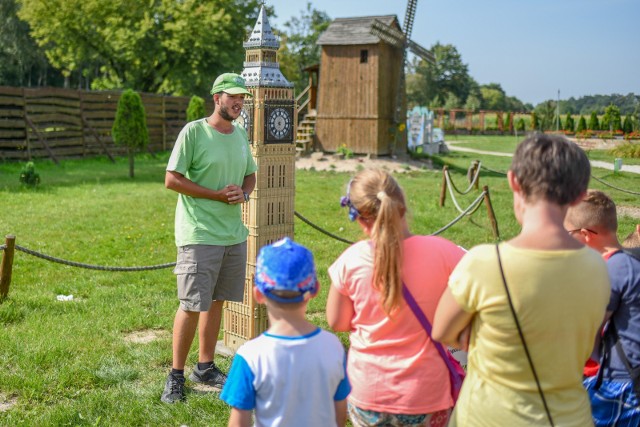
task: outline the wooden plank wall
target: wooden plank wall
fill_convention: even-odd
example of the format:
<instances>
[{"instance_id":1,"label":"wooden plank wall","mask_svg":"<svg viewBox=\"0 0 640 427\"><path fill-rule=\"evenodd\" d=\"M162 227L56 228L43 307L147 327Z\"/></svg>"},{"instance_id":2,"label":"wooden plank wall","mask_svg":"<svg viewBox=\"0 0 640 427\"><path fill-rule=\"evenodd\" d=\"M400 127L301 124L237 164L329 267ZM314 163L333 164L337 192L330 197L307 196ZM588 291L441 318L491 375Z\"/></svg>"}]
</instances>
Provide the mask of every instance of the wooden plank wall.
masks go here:
<instances>
[{"instance_id":1,"label":"wooden plank wall","mask_svg":"<svg viewBox=\"0 0 640 427\"><path fill-rule=\"evenodd\" d=\"M398 79L399 68L402 58L397 49L381 44L341 46L323 46L321 58L321 70L319 74L318 103L318 113L316 121L316 133L318 144L323 151L334 152L344 145L355 153L361 154L384 155L389 154L390 133L389 128L393 120L393 107ZM360 61L362 50L368 50L368 59L365 64Z\"/></svg>"},{"instance_id":2,"label":"wooden plank wall","mask_svg":"<svg viewBox=\"0 0 640 427\"><path fill-rule=\"evenodd\" d=\"M111 136L111 131L121 91L81 91L57 88L20 88L0 86L0 160L27 160L37 158L65 158L101 155L126 155L126 148L115 145ZM190 97L174 97L142 93L141 96L145 109L149 134L149 150L153 152L171 149L179 132L186 123L186 111Z\"/></svg>"},{"instance_id":3,"label":"wooden plank wall","mask_svg":"<svg viewBox=\"0 0 640 427\"><path fill-rule=\"evenodd\" d=\"M25 103L23 95L23 90L20 88L2 87L0 91L0 158L4 159L9 158L26 158L28 154L27 135L27 125L24 119L24 107Z\"/></svg>"}]
</instances>

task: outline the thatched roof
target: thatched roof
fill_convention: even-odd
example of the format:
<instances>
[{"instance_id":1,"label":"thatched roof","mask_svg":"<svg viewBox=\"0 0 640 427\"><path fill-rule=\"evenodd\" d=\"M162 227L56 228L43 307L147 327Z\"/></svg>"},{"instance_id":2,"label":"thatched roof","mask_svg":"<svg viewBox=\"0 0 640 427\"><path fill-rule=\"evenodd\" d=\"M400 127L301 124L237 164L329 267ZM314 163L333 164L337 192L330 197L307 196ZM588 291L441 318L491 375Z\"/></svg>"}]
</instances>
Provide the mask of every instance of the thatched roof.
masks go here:
<instances>
[{"instance_id":1,"label":"thatched roof","mask_svg":"<svg viewBox=\"0 0 640 427\"><path fill-rule=\"evenodd\" d=\"M353 45L376 44L382 41L379 37L371 33L371 26L374 20L378 20L401 31L396 15L385 15L381 16L354 17L350 18L338 18L333 21L325 31L318 37L317 45Z\"/></svg>"}]
</instances>

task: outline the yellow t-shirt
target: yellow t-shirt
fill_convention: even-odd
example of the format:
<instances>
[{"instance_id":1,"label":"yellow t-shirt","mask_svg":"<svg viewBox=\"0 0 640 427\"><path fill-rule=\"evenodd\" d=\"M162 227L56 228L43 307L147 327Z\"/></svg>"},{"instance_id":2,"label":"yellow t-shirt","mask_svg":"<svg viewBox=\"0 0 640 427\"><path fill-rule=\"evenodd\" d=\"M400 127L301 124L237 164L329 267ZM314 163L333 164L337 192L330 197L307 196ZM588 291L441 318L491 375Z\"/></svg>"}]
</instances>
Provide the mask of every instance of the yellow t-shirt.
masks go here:
<instances>
[{"instance_id":1,"label":"yellow t-shirt","mask_svg":"<svg viewBox=\"0 0 640 427\"><path fill-rule=\"evenodd\" d=\"M588 395L581 384L583 367L592 350L595 336L603 320L610 293L610 287L606 266L600 255L592 249L544 251L518 248L502 242L500 250L504 272L516 313L555 426L593 426ZM474 313L468 357L468 373L449 426L515 426L548 425L548 420L507 299L494 245L480 245L466 254L451 275L449 285L454 297L465 311Z\"/></svg>"}]
</instances>

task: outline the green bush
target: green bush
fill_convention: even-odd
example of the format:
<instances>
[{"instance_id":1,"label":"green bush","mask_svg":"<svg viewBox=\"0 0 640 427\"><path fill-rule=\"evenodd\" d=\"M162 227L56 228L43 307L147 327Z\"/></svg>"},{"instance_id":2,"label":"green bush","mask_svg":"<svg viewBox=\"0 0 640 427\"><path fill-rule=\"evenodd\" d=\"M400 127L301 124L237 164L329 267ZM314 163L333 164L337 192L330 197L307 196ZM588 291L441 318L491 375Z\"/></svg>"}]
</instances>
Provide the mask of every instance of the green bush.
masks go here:
<instances>
[{"instance_id":1,"label":"green bush","mask_svg":"<svg viewBox=\"0 0 640 427\"><path fill-rule=\"evenodd\" d=\"M134 155L137 150L143 149L147 146L149 139L144 106L138 93L130 89L126 89L122 94L118 102L115 120L112 129L112 135L114 142L118 145L123 145L128 148L129 162L129 174L132 179L134 176Z\"/></svg>"},{"instance_id":2,"label":"green bush","mask_svg":"<svg viewBox=\"0 0 640 427\"><path fill-rule=\"evenodd\" d=\"M186 111L186 116L187 122L195 121L202 118L206 116L205 101L204 99L195 95L191 97L191 98Z\"/></svg>"},{"instance_id":3,"label":"green bush","mask_svg":"<svg viewBox=\"0 0 640 427\"><path fill-rule=\"evenodd\" d=\"M35 171L35 167L34 163L30 161L25 164L21 171L19 179L20 182L28 186L34 187L40 183L40 178L39 174Z\"/></svg>"},{"instance_id":4,"label":"green bush","mask_svg":"<svg viewBox=\"0 0 640 427\"><path fill-rule=\"evenodd\" d=\"M574 122L574 120L570 113L567 113L563 129L568 132L573 132L575 127Z\"/></svg>"},{"instance_id":5,"label":"green bush","mask_svg":"<svg viewBox=\"0 0 640 427\"><path fill-rule=\"evenodd\" d=\"M596 112L594 110L591 114L590 119L588 125L588 129L591 130L600 130L600 126L598 117Z\"/></svg>"},{"instance_id":6,"label":"green bush","mask_svg":"<svg viewBox=\"0 0 640 427\"><path fill-rule=\"evenodd\" d=\"M519 118L516 123L516 130L519 132L524 132L525 130L525 122L523 118Z\"/></svg>"},{"instance_id":7,"label":"green bush","mask_svg":"<svg viewBox=\"0 0 640 427\"><path fill-rule=\"evenodd\" d=\"M343 143L343 144L338 147L337 152L338 153L344 156L345 159L349 159L353 157L354 156L354 152Z\"/></svg>"},{"instance_id":8,"label":"green bush","mask_svg":"<svg viewBox=\"0 0 640 427\"><path fill-rule=\"evenodd\" d=\"M581 115L578 121L578 124L576 129L576 133L583 132L587 129L587 125L584 116Z\"/></svg>"},{"instance_id":9,"label":"green bush","mask_svg":"<svg viewBox=\"0 0 640 427\"><path fill-rule=\"evenodd\" d=\"M617 131L622 130L622 126L620 113L620 109L615 105L611 104L605 109L605 113L602 120L601 125L602 130Z\"/></svg>"},{"instance_id":10,"label":"green bush","mask_svg":"<svg viewBox=\"0 0 640 427\"><path fill-rule=\"evenodd\" d=\"M633 132L633 124L631 119L629 115L626 115L623 123L622 128L623 132L626 134Z\"/></svg>"},{"instance_id":11,"label":"green bush","mask_svg":"<svg viewBox=\"0 0 640 427\"><path fill-rule=\"evenodd\" d=\"M534 112L532 112L531 115L531 130L533 130L534 131L539 129L539 123L537 114Z\"/></svg>"},{"instance_id":12,"label":"green bush","mask_svg":"<svg viewBox=\"0 0 640 427\"><path fill-rule=\"evenodd\" d=\"M617 157L628 158L640 158L640 144L636 143L627 142L620 145L610 150L610 154Z\"/></svg>"}]
</instances>

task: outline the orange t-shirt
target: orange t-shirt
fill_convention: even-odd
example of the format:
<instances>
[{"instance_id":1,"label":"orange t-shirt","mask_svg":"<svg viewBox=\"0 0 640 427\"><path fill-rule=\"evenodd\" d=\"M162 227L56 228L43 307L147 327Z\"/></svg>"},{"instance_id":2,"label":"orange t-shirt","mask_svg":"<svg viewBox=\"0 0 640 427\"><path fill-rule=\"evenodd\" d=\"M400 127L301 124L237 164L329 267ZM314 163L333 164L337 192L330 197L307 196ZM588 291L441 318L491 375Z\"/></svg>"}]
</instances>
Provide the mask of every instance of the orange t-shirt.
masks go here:
<instances>
[{"instance_id":1,"label":"orange t-shirt","mask_svg":"<svg viewBox=\"0 0 640 427\"><path fill-rule=\"evenodd\" d=\"M424 414L453 407L447 367L426 332L404 300L392 317L387 316L380 304L379 292L372 287L373 259L372 242L360 241L347 249L328 270L333 286L352 301L355 313L351 323L350 348L348 356L347 373L352 386L350 402L360 408L382 412L413 414ZM428 319L432 323L439 299L446 288L449 275L465 252L453 243L443 238L430 236L412 236L404 241L403 280Z\"/></svg>"}]
</instances>

